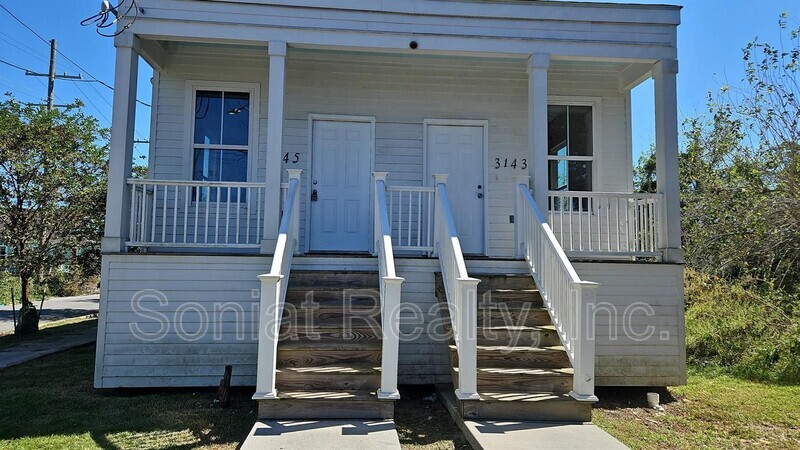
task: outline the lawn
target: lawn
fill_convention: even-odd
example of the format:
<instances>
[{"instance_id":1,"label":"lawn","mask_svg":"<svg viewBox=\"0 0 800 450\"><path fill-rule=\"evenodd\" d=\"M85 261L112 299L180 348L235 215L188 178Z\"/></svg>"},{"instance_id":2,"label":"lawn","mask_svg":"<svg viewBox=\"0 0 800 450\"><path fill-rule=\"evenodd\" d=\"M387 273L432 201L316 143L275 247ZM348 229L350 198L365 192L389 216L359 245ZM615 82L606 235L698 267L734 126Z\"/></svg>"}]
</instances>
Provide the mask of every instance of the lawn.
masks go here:
<instances>
[{"instance_id":1,"label":"lawn","mask_svg":"<svg viewBox=\"0 0 800 450\"><path fill-rule=\"evenodd\" d=\"M253 389L234 390L230 409L223 410L214 404L215 389L125 390L100 391L93 388L94 346L86 346L30 362L0 372L0 449L92 449L96 448L133 449L235 449L246 436L256 419L256 404L250 398ZM396 423L403 448L410 450L461 450L470 448L440 402L427 398L434 388L410 388L401 389L403 400L396 406Z\"/></svg>"},{"instance_id":2,"label":"lawn","mask_svg":"<svg viewBox=\"0 0 800 450\"><path fill-rule=\"evenodd\" d=\"M14 335L13 331L4 334L0 334L0 350L17 345L22 342L34 341L57 335L80 333L91 328L96 328L98 320L94 314L85 316L48 322L44 322L40 323L40 331L36 334L25 336Z\"/></svg>"},{"instance_id":3,"label":"lawn","mask_svg":"<svg viewBox=\"0 0 800 450\"><path fill-rule=\"evenodd\" d=\"M602 398L593 415L595 423L633 449L758 448L800 448L800 386L769 384L747 381L708 371L690 371L688 385L661 391L664 413L646 407L645 389L600 389L597 394Z\"/></svg>"}]
</instances>

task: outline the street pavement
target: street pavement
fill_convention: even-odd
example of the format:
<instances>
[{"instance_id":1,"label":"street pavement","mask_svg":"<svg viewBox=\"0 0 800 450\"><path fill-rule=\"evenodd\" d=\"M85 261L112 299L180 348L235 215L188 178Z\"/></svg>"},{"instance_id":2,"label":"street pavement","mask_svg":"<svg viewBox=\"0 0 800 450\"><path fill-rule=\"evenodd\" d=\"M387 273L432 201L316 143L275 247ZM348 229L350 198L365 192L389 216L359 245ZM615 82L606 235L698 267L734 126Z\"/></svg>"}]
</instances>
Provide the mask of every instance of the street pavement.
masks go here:
<instances>
[{"instance_id":1,"label":"street pavement","mask_svg":"<svg viewBox=\"0 0 800 450\"><path fill-rule=\"evenodd\" d=\"M44 323L58 320L95 314L98 312L99 302L99 295L96 294L92 295L69 297L53 298L45 300L41 313L40 323ZM0 306L0 334L5 334L13 332L13 314L11 305ZM35 301L34 304L39 309L39 301ZM17 302L16 306L18 311L20 305Z\"/></svg>"}]
</instances>

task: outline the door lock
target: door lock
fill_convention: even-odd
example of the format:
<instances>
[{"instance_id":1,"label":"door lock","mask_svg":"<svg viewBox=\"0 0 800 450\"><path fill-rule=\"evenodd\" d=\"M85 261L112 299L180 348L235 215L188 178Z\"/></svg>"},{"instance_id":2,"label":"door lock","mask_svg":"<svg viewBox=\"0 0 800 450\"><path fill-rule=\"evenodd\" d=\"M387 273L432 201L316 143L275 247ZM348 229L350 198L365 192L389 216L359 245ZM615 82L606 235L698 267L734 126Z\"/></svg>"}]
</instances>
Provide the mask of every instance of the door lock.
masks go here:
<instances>
[{"instance_id":1,"label":"door lock","mask_svg":"<svg viewBox=\"0 0 800 450\"><path fill-rule=\"evenodd\" d=\"M315 188L312 192L311 197L311 201L314 202L318 201L318 194L316 189Z\"/></svg>"}]
</instances>

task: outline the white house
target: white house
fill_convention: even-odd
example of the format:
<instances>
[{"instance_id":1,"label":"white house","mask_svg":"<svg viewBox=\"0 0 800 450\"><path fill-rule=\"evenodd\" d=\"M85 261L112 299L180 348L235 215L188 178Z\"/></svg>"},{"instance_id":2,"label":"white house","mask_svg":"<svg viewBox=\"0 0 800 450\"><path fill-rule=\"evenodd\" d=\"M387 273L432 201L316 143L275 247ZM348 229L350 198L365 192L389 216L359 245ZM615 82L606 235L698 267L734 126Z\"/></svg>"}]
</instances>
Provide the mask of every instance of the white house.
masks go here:
<instances>
[{"instance_id":1,"label":"white house","mask_svg":"<svg viewBox=\"0 0 800 450\"><path fill-rule=\"evenodd\" d=\"M587 419L597 386L665 386L685 383L683 272L679 216L676 34L679 6L507 0L136 0L142 9L135 23L116 38L116 74L95 387L216 386L226 365L233 365L233 384L254 386L262 417L391 417L398 383L449 383L465 417ZM631 89L651 77L654 84L658 194L632 193ZM139 56L154 69L149 178L130 179Z\"/></svg>"}]
</instances>

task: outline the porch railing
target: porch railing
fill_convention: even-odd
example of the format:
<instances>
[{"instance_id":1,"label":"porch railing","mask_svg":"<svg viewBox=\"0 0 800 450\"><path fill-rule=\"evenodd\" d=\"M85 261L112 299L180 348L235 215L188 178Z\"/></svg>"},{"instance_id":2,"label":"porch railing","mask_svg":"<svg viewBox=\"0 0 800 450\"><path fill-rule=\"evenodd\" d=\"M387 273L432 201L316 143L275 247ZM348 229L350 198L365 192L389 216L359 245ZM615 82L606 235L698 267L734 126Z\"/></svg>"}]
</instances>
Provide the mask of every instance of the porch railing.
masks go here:
<instances>
[{"instance_id":1,"label":"porch railing","mask_svg":"<svg viewBox=\"0 0 800 450\"><path fill-rule=\"evenodd\" d=\"M434 187L401 187L393 186L385 188L387 192L388 216L391 228L391 235L394 248L400 251L417 251L429 253L433 252L433 244L432 231Z\"/></svg>"},{"instance_id":2,"label":"porch railing","mask_svg":"<svg viewBox=\"0 0 800 450\"><path fill-rule=\"evenodd\" d=\"M387 205L386 172L375 172L373 176L375 181L374 234L376 240L375 247L379 263L381 313L382 327L382 354L381 387L377 395L379 399L399 399L399 392L397 388L397 382L399 351L399 318L402 284L404 279L396 275L391 232L389 211Z\"/></svg>"},{"instance_id":3,"label":"porch railing","mask_svg":"<svg viewBox=\"0 0 800 450\"><path fill-rule=\"evenodd\" d=\"M570 395L580 401L597 401L594 391L595 345L593 319L593 308L595 301L597 284L581 280L532 197L527 183L521 183L517 186L516 203L516 210L519 217L517 224L517 235L520 251L528 263L530 272L538 288L562 343L568 354L574 370L573 389Z\"/></svg>"},{"instance_id":4,"label":"porch railing","mask_svg":"<svg viewBox=\"0 0 800 450\"><path fill-rule=\"evenodd\" d=\"M469 277L446 191L446 175L434 175L435 182L434 231L435 253L438 257L440 264L454 340L457 348L459 365L458 370L459 375L456 396L460 399L480 399L477 390L477 286L480 280Z\"/></svg>"},{"instance_id":5,"label":"porch railing","mask_svg":"<svg viewBox=\"0 0 800 450\"><path fill-rule=\"evenodd\" d=\"M262 223L264 211L264 185L260 183L248 183L128 179L128 185L131 191L130 218L128 246L207 247L259 248L262 238Z\"/></svg>"},{"instance_id":6,"label":"porch railing","mask_svg":"<svg viewBox=\"0 0 800 450\"><path fill-rule=\"evenodd\" d=\"M615 255L653 257L660 255L658 237L658 231L660 226L658 213L663 194L631 193L610 193L565 191L549 192L548 200L549 212L548 221L559 242L566 252L574 254Z\"/></svg>"},{"instance_id":7,"label":"porch railing","mask_svg":"<svg viewBox=\"0 0 800 450\"><path fill-rule=\"evenodd\" d=\"M278 397L275 389L277 346L293 256L298 250L299 224L299 190L301 170L290 169L286 198L270 272L258 277L261 283L259 315L259 326L257 380L256 393L252 399L274 399Z\"/></svg>"}]
</instances>

